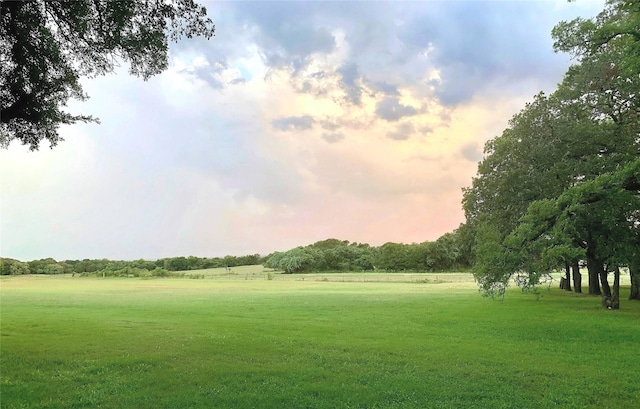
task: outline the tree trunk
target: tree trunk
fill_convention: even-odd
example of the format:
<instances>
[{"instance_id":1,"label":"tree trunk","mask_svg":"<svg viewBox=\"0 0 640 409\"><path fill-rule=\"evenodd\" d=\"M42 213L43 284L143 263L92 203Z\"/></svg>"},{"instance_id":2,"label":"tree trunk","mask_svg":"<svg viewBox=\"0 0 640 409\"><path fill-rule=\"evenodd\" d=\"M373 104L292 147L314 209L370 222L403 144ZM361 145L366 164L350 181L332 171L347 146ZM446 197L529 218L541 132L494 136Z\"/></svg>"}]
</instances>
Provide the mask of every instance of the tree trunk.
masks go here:
<instances>
[{"instance_id":1,"label":"tree trunk","mask_svg":"<svg viewBox=\"0 0 640 409\"><path fill-rule=\"evenodd\" d=\"M570 281L571 278L570 277L571 275L570 266L567 262L565 265L565 284L563 289L567 291L572 291Z\"/></svg>"},{"instance_id":2,"label":"tree trunk","mask_svg":"<svg viewBox=\"0 0 640 409\"><path fill-rule=\"evenodd\" d=\"M581 285L582 281L582 277L580 271L579 260L574 260L572 263L573 276L574 286L574 291L577 293L582 293Z\"/></svg>"},{"instance_id":3,"label":"tree trunk","mask_svg":"<svg viewBox=\"0 0 640 409\"><path fill-rule=\"evenodd\" d=\"M567 286L568 284L566 278L567 277L561 277L560 280L559 288L562 290L567 290Z\"/></svg>"},{"instance_id":4,"label":"tree trunk","mask_svg":"<svg viewBox=\"0 0 640 409\"><path fill-rule=\"evenodd\" d=\"M620 307L620 296L619 298L620 290L620 270L618 265L616 265L614 271L614 280L612 298L612 303L611 308L614 309L619 309Z\"/></svg>"},{"instance_id":5,"label":"tree trunk","mask_svg":"<svg viewBox=\"0 0 640 409\"><path fill-rule=\"evenodd\" d=\"M629 269L631 281L631 291L629 299L632 300L640 300L640 258L629 264Z\"/></svg>"},{"instance_id":6,"label":"tree trunk","mask_svg":"<svg viewBox=\"0 0 640 409\"><path fill-rule=\"evenodd\" d=\"M589 250L587 250L587 264L589 283L589 295L600 295L602 294L598 280L600 275L598 271L603 270L603 263L597 261L593 255L591 255Z\"/></svg>"},{"instance_id":7,"label":"tree trunk","mask_svg":"<svg viewBox=\"0 0 640 409\"><path fill-rule=\"evenodd\" d=\"M612 295L611 288L608 282L608 272L602 269L599 273L602 290L602 306L608 309L613 309L613 299Z\"/></svg>"}]
</instances>

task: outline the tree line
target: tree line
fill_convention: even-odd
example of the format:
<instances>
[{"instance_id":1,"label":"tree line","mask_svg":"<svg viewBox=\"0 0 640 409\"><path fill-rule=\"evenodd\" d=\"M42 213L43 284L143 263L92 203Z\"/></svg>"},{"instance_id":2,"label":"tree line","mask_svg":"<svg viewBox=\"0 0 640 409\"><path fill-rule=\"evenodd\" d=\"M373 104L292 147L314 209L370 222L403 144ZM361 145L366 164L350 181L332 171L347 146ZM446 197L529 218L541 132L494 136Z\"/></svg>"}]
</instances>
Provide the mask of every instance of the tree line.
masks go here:
<instances>
[{"instance_id":1,"label":"tree line","mask_svg":"<svg viewBox=\"0 0 640 409\"><path fill-rule=\"evenodd\" d=\"M467 228L463 225L453 232L445 234L435 241L409 244L389 242L377 247L364 243L351 243L345 240L329 239L281 252L275 252L263 257L258 254L242 256L228 256L221 258L177 257L160 259L152 261L142 259L130 261L116 261L105 259L90 259L57 261L52 258L48 258L26 262L8 258L0 258L0 275L45 274L88 274L107 276L170 276L172 272L180 272L192 270L262 264L266 267L281 270L287 273L299 273L341 271L366 271L379 270L391 272L410 271L416 272L461 270L470 269L471 237Z\"/></svg>"},{"instance_id":2,"label":"tree line","mask_svg":"<svg viewBox=\"0 0 640 409\"><path fill-rule=\"evenodd\" d=\"M284 252L276 252L265 257L264 265L269 268L278 269L288 273L322 272L335 271L361 271L382 270L390 272L409 271L423 272L430 271L442 271L466 269L470 268L469 259L470 246L464 244L469 241L464 228L460 228L451 233L447 233L435 241L409 244L389 242L377 247L362 243L352 243L335 239L323 240L307 246L300 246Z\"/></svg>"},{"instance_id":3,"label":"tree line","mask_svg":"<svg viewBox=\"0 0 640 409\"><path fill-rule=\"evenodd\" d=\"M518 274L529 285L535 285L551 270L565 271L562 288L582 293L581 266L587 266L588 294L602 295L602 306L616 310L620 303L620 267L628 267L631 277L630 299L640 299L640 2L636 0L612 0L596 18L560 22L552 31L555 52L570 52L576 59L555 91L548 95L540 93L512 118L504 131L485 145L484 156L470 187L464 190L463 204L467 227L473 234L473 272L484 294L503 293L510 279Z\"/></svg>"},{"instance_id":4,"label":"tree line","mask_svg":"<svg viewBox=\"0 0 640 409\"><path fill-rule=\"evenodd\" d=\"M259 254L241 256L231 256L208 258L202 258L193 256L185 257L162 258L152 261L142 259L130 261L116 261L105 259L91 259L56 261L53 257L25 262L9 258L0 258L0 275L45 274L75 274L94 273L106 276L114 275L155 276L167 276L169 272L195 270L212 268L231 267L260 264L262 260Z\"/></svg>"}]
</instances>

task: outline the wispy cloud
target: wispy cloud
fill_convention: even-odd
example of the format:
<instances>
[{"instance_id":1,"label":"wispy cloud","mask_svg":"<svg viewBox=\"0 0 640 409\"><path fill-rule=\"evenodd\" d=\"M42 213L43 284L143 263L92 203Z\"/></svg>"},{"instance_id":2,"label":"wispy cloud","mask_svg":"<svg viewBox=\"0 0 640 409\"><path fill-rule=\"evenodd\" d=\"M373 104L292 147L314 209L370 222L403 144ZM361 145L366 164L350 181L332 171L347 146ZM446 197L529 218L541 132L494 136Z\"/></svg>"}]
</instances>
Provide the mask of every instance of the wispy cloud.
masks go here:
<instances>
[{"instance_id":1,"label":"wispy cloud","mask_svg":"<svg viewBox=\"0 0 640 409\"><path fill-rule=\"evenodd\" d=\"M305 115L301 116L295 116L279 118L273 120L272 123L273 127L277 129L282 131L297 130L307 130L312 128L315 122L314 118L309 115Z\"/></svg>"},{"instance_id":2,"label":"wispy cloud","mask_svg":"<svg viewBox=\"0 0 640 409\"><path fill-rule=\"evenodd\" d=\"M404 117L416 115L418 111L417 109L409 105L404 105L399 102L397 98L385 98L377 103L376 110L376 114L381 118L387 121L397 121Z\"/></svg>"}]
</instances>

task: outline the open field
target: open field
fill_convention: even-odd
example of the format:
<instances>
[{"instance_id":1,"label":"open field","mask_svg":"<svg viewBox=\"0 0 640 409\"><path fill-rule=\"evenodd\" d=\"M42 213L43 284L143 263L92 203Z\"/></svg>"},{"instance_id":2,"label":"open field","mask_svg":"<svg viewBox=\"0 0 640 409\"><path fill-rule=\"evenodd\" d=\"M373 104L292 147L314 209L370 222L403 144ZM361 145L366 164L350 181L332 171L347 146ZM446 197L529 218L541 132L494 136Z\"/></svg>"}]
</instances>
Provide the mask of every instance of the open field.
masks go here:
<instances>
[{"instance_id":1,"label":"open field","mask_svg":"<svg viewBox=\"0 0 640 409\"><path fill-rule=\"evenodd\" d=\"M476 288L472 275L468 273L452 273L448 272L438 273L400 272L396 273L390 272L331 272L296 274L285 274L280 271L269 269L259 265L233 267L229 269L223 268L216 268L201 270L186 271L186 275L201 276L205 279L226 280L263 280L286 281L312 281L335 282L396 282L442 284L449 284L447 288L453 285L462 288Z\"/></svg>"},{"instance_id":2,"label":"open field","mask_svg":"<svg viewBox=\"0 0 640 409\"><path fill-rule=\"evenodd\" d=\"M460 275L425 275L422 280L374 280L372 275L343 275L344 280L325 281L323 276L279 276L250 279L235 267L236 278L195 280L181 279L88 278L25 276L1 278L0 383L1 408L468 408L634 408L638 406L637 353L640 340L640 303L623 300L621 311L601 310L598 299L555 290L542 292L541 300L511 290L503 304L479 296L472 282Z\"/></svg>"},{"instance_id":3,"label":"open field","mask_svg":"<svg viewBox=\"0 0 640 409\"><path fill-rule=\"evenodd\" d=\"M444 272L434 273L412 272L330 272L295 274L285 274L280 271L269 269L259 265L233 267L229 269L223 268L215 268L199 270L184 271L187 276L218 280L264 280L287 281L312 281L335 282L394 282L417 283L438 284L433 288L460 288L473 289L477 288L471 273L463 272ZM563 273L555 272L550 274L554 281L540 285L540 289L546 289L549 285L558 287L559 281ZM630 285L630 277L627 270L623 267L620 282L622 286ZM587 271L583 268L583 280L587 279ZM612 284L613 275L611 273L608 281ZM512 279L511 285L516 286Z\"/></svg>"}]
</instances>

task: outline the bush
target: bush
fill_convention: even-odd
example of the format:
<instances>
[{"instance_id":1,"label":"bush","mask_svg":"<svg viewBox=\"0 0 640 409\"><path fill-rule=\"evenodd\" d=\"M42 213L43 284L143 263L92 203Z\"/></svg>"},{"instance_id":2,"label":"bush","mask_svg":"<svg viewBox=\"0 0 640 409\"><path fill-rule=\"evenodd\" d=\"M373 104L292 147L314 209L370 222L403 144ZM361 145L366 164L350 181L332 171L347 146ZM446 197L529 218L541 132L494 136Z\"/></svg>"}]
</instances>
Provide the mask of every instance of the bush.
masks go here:
<instances>
[{"instance_id":1,"label":"bush","mask_svg":"<svg viewBox=\"0 0 640 409\"><path fill-rule=\"evenodd\" d=\"M0 275L22 275L31 273L30 272L28 263L24 263L17 260L6 258L0 258Z\"/></svg>"}]
</instances>

